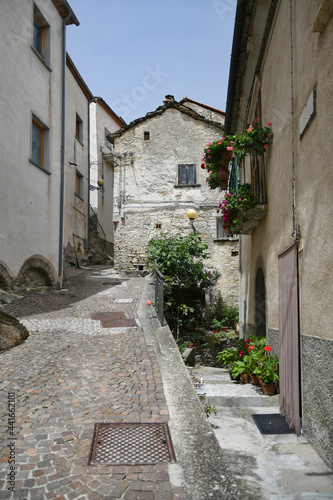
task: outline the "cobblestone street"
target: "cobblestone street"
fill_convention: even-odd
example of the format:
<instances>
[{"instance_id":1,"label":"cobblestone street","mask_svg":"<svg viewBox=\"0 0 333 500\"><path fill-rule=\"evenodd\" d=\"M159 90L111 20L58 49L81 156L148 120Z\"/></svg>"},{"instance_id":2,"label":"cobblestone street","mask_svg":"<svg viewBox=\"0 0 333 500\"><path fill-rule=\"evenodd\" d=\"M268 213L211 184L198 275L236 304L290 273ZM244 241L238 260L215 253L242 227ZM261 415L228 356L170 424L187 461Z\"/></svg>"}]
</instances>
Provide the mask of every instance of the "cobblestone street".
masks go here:
<instances>
[{"instance_id":1,"label":"cobblestone street","mask_svg":"<svg viewBox=\"0 0 333 500\"><path fill-rule=\"evenodd\" d=\"M72 500L81 498L92 500L117 498L162 500L186 498L183 488L170 483L167 463L151 465L113 466L87 465L95 422L122 423L168 423L168 413L160 372L153 349L146 343L137 313L144 283L144 278L122 278L118 283L107 268L96 270L71 270L66 290L32 294L5 307L5 311L18 317L31 333L23 344L0 354L1 374L1 420L0 499L15 498ZM120 313L123 323L112 323L112 317L103 328L103 321L91 318L95 313ZM15 403L15 421L12 433L8 425L7 402ZM9 462L12 455L16 459L11 468ZM12 484L15 488L15 494L7 490Z\"/></svg>"}]
</instances>

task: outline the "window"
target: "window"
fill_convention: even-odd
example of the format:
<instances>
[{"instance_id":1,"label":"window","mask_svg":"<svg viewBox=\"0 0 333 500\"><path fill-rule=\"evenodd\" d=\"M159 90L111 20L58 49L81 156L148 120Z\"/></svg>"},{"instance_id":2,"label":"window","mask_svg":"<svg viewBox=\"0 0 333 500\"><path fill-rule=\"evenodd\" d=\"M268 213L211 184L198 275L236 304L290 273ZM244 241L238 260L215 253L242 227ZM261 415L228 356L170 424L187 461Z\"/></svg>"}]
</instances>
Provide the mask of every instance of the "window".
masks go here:
<instances>
[{"instance_id":1,"label":"window","mask_svg":"<svg viewBox=\"0 0 333 500\"><path fill-rule=\"evenodd\" d=\"M75 194L78 196L83 199L83 178L82 173L81 175L79 171L76 171L76 177Z\"/></svg>"},{"instance_id":2,"label":"window","mask_svg":"<svg viewBox=\"0 0 333 500\"><path fill-rule=\"evenodd\" d=\"M81 119L77 113L76 116L76 121L75 132L75 136L82 144L83 142L83 123Z\"/></svg>"},{"instance_id":3,"label":"window","mask_svg":"<svg viewBox=\"0 0 333 500\"><path fill-rule=\"evenodd\" d=\"M229 238L233 238L234 236L232 232L230 230L226 229L223 228L224 222L222 218L218 218L217 221L217 239Z\"/></svg>"},{"instance_id":4,"label":"window","mask_svg":"<svg viewBox=\"0 0 333 500\"><path fill-rule=\"evenodd\" d=\"M179 164L178 167L178 184L181 185L192 185L196 184L196 173L195 164Z\"/></svg>"},{"instance_id":5,"label":"window","mask_svg":"<svg viewBox=\"0 0 333 500\"><path fill-rule=\"evenodd\" d=\"M146 141L150 140L150 132L148 131L144 131L144 140Z\"/></svg>"},{"instance_id":6,"label":"window","mask_svg":"<svg viewBox=\"0 0 333 500\"><path fill-rule=\"evenodd\" d=\"M38 8L35 5L34 9L33 30L33 47L38 54L49 64L50 45L49 40L49 26L45 19L42 15Z\"/></svg>"},{"instance_id":7,"label":"window","mask_svg":"<svg viewBox=\"0 0 333 500\"><path fill-rule=\"evenodd\" d=\"M49 139L49 132L47 127L33 114L32 120L31 143L31 161L38 166L44 168L48 168L49 149L48 145Z\"/></svg>"}]
</instances>

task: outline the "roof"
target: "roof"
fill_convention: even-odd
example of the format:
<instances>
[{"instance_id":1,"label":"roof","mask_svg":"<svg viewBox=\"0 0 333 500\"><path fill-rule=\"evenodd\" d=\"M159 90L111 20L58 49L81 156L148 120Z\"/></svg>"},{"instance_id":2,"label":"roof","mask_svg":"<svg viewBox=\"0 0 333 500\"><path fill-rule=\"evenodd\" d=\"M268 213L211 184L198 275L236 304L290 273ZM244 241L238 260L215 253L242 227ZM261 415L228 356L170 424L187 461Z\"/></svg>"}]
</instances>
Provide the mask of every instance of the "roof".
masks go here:
<instances>
[{"instance_id":1,"label":"roof","mask_svg":"<svg viewBox=\"0 0 333 500\"><path fill-rule=\"evenodd\" d=\"M52 2L57 10L59 14L62 18L64 21L66 18L66 25L75 24L77 27L80 24L78 20L70 6L67 1L68 0L52 0Z\"/></svg>"},{"instance_id":2,"label":"roof","mask_svg":"<svg viewBox=\"0 0 333 500\"><path fill-rule=\"evenodd\" d=\"M189 116L195 120L199 120L206 123L216 127L224 131L224 127L218 122L210 120L201 115L192 109L176 101L168 101L162 106L158 107L155 111L147 113L144 117L139 118L133 121L129 124L121 128L117 131L109 135L112 138L120 137L124 133L129 130L151 119L161 115L166 111L170 109L174 109L180 112Z\"/></svg>"},{"instance_id":3,"label":"roof","mask_svg":"<svg viewBox=\"0 0 333 500\"><path fill-rule=\"evenodd\" d=\"M194 104L198 105L212 111L225 115L225 112L209 106L193 100L187 97L185 97L178 102L181 104L182 104L186 102L190 102Z\"/></svg>"},{"instance_id":4,"label":"roof","mask_svg":"<svg viewBox=\"0 0 333 500\"><path fill-rule=\"evenodd\" d=\"M102 97L95 97L96 100L100 105L111 117L119 126L120 127L126 126L127 125L123 118L118 116L110 107L104 100Z\"/></svg>"},{"instance_id":5,"label":"roof","mask_svg":"<svg viewBox=\"0 0 333 500\"><path fill-rule=\"evenodd\" d=\"M69 69L73 75L73 76L84 94L89 101L93 98L93 95L86 84L69 55L70 54L66 53L66 64Z\"/></svg>"}]
</instances>

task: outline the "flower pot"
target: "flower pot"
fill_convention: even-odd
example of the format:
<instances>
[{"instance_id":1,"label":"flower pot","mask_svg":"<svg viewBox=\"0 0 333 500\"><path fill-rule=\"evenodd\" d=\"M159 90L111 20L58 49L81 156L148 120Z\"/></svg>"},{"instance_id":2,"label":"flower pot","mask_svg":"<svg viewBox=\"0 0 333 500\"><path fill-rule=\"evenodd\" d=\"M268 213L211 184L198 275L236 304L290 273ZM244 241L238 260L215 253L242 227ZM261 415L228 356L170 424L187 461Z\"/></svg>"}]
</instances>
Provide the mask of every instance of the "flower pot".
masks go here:
<instances>
[{"instance_id":1,"label":"flower pot","mask_svg":"<svg viewBox=\"0 0 333 500\"><path fill-rule=\"evenodd\" d=\"M222 326L222 330L223 332L227 332L229 328L226 326Z\"/></svg>"},{"instance_id":2,"label":"flower pot","mask_svg":"<svg viewBox=\"0 0 333 500\"><path fill-rule=\"evenodd\" d=\"M218 334L221 330L222 329L214 328L213 327L213 332L214 334Z\"/></svg>"},{"instance_id":3,"label":"flower pot","mask_svg":"<svg viewBox=\"0 0 333 500\"><path fill-rule=\"evenodd\" d=\"M242 382L244 384L245 384L249 383L250 377L251 376L247 373L243 374L241 374Z\"/></svg>"},{"instance_id":4,"label":"flower pot","mask_svg":"<svg viewBox=\"0 0 333 500\"><path fill-rule=\"evenodd\" d=\"M258 386L260 385L258 377L256 375L252 375L251 373L250 378L251 376L251 381L253 385Z\"/></svg>"},{"instance_id":5,"label":"flower pot","mask_svg":"<svg viewBox=\"0 0 333 500\"><path fill-rule=\"evenodd\" d=\"M272 396L276 393L275 392L276 387L275 382L271 383L267 383L263 382L262 385L262 387L264 395Z\"/></svg>"}]
</instances>

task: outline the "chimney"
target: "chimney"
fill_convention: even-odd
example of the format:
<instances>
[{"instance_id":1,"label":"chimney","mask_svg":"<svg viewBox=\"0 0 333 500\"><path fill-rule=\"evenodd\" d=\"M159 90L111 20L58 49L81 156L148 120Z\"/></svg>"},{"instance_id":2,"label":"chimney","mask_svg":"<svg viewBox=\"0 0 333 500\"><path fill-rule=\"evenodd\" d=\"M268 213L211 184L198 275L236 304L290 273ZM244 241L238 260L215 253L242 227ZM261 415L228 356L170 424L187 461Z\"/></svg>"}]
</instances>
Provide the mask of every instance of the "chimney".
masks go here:
<instances>
[{"instance_id":1,"label":"chimney","mask_svg":"<svg viewBox=\"0 0 333 500\"><path fill-rule=\"evenodd\" d=\"M165 100L163 102L164 106L165 105L170 102L175 102L174 96L169 94L165 96Z\"/></svg>"}]
</instances>

